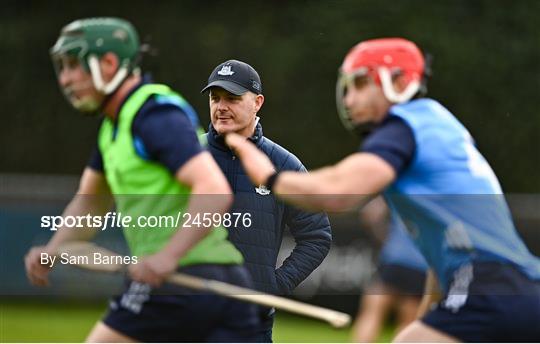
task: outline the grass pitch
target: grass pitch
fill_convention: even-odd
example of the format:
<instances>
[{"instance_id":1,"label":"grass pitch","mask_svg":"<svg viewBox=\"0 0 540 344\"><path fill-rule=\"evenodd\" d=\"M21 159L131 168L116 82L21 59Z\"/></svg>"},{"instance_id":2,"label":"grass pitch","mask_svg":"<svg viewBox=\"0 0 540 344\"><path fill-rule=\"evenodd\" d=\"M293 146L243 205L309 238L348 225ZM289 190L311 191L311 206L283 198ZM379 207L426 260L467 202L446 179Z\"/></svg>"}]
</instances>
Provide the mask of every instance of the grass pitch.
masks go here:
<instances>
[{"instance_id":1,"label":"grass pitch","mask_svg":"<svg viewBox=\"0 0 540 344\"><path fill-rule=\"evenodd\" d=\"M63 300L45 302L21 301L12 301L0 300L0 342L82 342L97 320L102 317L106 309L106 303L102 302L96 303L67 302ZM322 322L292 315L285 313L278 313L274 328L273 338L275 342L348 342L350 337L350 328L337 330ZM382 341L387 342L391 340L391 328L386 328L380 339Z\"/></svg>"}]
</instances>

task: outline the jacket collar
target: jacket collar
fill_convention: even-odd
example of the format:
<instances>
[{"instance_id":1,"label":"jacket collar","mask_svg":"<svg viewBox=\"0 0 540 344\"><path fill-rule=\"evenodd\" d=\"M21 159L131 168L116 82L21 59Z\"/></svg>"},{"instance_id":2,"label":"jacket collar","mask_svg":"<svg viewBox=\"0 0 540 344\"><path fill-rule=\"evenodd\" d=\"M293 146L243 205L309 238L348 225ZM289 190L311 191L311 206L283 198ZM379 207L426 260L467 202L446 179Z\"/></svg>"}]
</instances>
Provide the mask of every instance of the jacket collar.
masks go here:
<instances>
[{"instance_id":1,"label":"jacket collar","mask_svg":"<svg viewBox=\"0 0 540 344\"><path fill-rule=\"evenodd\" d=\"M207 137L209 145L224 151L230 151L229 147L225 144L224 137L217 132L211 123L210 123ZM257 122L254 132L252 136L248 138L251 141L258 147L262 144L263 133L261 124Z\"/></svg>"}]
</instances>

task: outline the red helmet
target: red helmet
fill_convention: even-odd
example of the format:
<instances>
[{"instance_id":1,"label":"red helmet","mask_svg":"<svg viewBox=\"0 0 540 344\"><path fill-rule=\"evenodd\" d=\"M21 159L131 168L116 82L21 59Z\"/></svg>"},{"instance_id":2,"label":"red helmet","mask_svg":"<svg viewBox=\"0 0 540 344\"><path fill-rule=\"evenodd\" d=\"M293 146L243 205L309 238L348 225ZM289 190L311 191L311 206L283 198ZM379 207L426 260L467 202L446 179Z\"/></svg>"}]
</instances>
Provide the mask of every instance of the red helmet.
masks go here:
<instances>
[{"instance_id":1,"label":"red helmet","mask_svg":"<svg viewBox=\"0 0 540 344\"><path fill-rule=\"evenodd\" d=\"M363 72L372 74L373 79L380 84L380 78L378 74L378 69L382 67L387 69L392 73L399 71L404 75L406 82L415 81L419 81L422 79L425 64L423 55L417 46L412 42L402 38L384 38L365 41L358 44L351 49L345 58L340 70L346 74Z\"/></svg>"}]
</instances>

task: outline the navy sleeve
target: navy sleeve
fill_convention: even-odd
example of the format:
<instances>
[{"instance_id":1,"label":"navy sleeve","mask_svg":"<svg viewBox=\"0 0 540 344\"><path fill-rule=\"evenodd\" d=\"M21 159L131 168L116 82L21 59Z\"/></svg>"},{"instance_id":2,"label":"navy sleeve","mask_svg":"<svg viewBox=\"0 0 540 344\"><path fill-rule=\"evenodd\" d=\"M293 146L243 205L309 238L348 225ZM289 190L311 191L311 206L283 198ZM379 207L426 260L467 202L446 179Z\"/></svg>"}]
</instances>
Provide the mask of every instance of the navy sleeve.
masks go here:
<instances>
[{"instance_id":1,"label":"navy sleeve","mask_svg":"<svg viewBox=\"0 0 540 344\"><path fill-rule=\"evenodd\" d=\"M398 174L404 170L412 159L416 148L415 138L411 128L404 120L396 116L390 116L366 138L361 147L361 151L371 153L377 155L391 165Z\"/></svg>"},{"instance_id":2,"label":"navy sleeve","mask_svg":"<svg viewBox=\"0 0 540 344\"><path fill-rule=\"evenodd\" d=\"M178 107L171 105L152 105L145 106L134 120L132 129L133 133L135 148L140 156L147 159L159 162L165 166L172 174L176 173L186 162L203 150L200 144L194 127L187 114Z\"/></svg>"},{"instance_id":3,"label":"navy sleeve","mask_svg":"<svg viewBox=\"0 0 540 344\"><path fill-rule=\"evenodd\" d=\"M93 150L91 154L90 158L87 164L87 167L89 167L97 171L102 172L104 171L103 166L103 161L101 153L96 145Z\"/></svg>"}]
</instances>

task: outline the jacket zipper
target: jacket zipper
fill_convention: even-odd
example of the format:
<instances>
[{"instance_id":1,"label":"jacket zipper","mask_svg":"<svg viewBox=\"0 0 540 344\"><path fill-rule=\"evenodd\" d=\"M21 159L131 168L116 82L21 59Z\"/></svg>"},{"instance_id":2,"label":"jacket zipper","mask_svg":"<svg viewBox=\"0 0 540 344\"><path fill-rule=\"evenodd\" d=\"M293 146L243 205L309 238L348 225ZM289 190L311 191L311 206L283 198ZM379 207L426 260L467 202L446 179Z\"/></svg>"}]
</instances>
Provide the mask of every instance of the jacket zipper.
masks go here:
<instances>
[{"instance_id":1,"label":"jacket zipper","mask_svg":"<svg viewBox=\"0 0 540 344\"><path fill-rule=\"evenodd\" d=\"M234 195L237 185L237 168L236 157L233 153L232 155L232 182L233 180L232 191Z\"/></svg>"}]
</instances>

